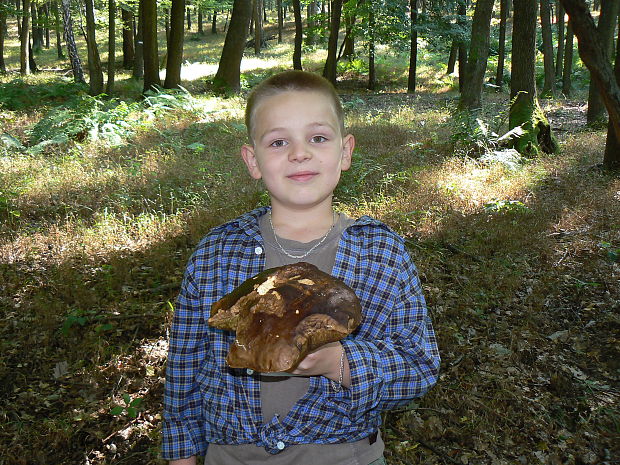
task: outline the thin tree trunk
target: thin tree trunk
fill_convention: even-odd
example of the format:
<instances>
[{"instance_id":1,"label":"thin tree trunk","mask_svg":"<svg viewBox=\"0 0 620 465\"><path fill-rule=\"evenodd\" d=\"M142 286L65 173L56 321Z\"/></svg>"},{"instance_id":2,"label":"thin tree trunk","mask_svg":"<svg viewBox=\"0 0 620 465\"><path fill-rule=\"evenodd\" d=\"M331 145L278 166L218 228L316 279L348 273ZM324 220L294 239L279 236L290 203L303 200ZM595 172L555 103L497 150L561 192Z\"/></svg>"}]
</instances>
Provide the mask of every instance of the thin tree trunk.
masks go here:
<instances>
[{"instance_id":1,"label":"thin tree trunk","mask_svg":"<svg viewBox=\"0 0 620 465\"><path fill-rule=\"evenodd\" d=\"M140 6L143 24L143 44L144 66L144 83L143 92L147 92L155 86L161 86L161 82L159 74L159 64L157 34L157 13L156 0L140 0Z\"/></svg>"},{"instance_id":2,"label":"thin tree trunk","mask_svg":"<svg viewBox=\"0 0 620 465\"><path fill-rule=\"evenodd\" d=\"M31 73L30 64L30 0L23 0L22 9L23 17L21 23L20 50L20 73L23 75L27 75Z\"/></svg>"},{"instance_id":3,"label":"thin tree trunk","mask_svg":"<svg viewBox=\"0 0 620 465\"><path fill-rule=\"evenodd\" d=\"M418 0L410 0L410 18L411 22L410 29L410 55L408 75L408 88L407 92L411 94L415 93L416 89L417 59L417 54L418 50L417 41L418 36L417 31L418 5Z\"/></svg>"},{"instance_id":4,"label":"thin tree trunk","mask_svg":"<svg viewBox=\"0 0 620 465\"><path fill-rule=\"evenodd\" d=\"M234 0L230 23L226 36L224 45L219 63L218 70L214 79L215 88L221 91L239 91L240 87L240 66L248 30L248 24L252 14L252 6L250 1L246 0Z\"/></svg>"},{"instance_id":5,"label":"thin tree trunk","mask_svg":"<svg viewBox=\"0 0 620 465\"><path fill-rule=\"evenodd\" d=\"M172 0L170 20L170 39L168 42L166 75L164 85L165 88L177 88L181 83L181 69L183 54L184 30L184 22L185 0Z\"/></svg>"},{"instance_id":6,"label":"thin tree trunk","mask_svg":"<svg viewBox=\"0 0 620 465\"><path fill-rule=\"evenodd\" d=\"M604 47L606 47L607 54L610 58L613 53L614 33L616 25L616 21L620 12L620 2L617 0L602 0L599 19L597 28ZM587 118L587 122L589 125L605 122L607 115L601 94L594 81L590 79Z\"/></svg>"},{"instance_id":7,"label":"thin tree trunk","mask_svg":"<svg viewBox=\"0 0 620 465\"><path fill-rule=\"evenodd\" d=\"M0 74L6 74L6 66L4 56L4 48L6 25L6 11L0 5Z\"/></svg>"},{"instance_id":8,"label":"thin tree trunk","mask_svg":"<svg viewBox=\"0 0 620 465\"><path fill-rule=\"evenodd\" d=\"M73 24L70 9L70 0L62 0L62 6L64 25L64 36L75 82L81 83L85 83L84 75L73 33Z\"/></svg>"},{"instance_id":9,"label":"thin tree trunk","mask_svg":"<svg viewBox=\"0 0 620 465\"><path fill-rule=\"evenodd\" d=\"M562 83L563 81L562 91L565 96L570 96L571 92L572 70L573 63L574 43L574 37L572 25L571 21L569 20L567 27L565 42L564 59L563 76Z\"/></svg>"},{"instance_id":10,"label":"thin tree trunk","mask_svg":"<svg viewBox=\"0 0 620 465\"><path fill-rule=\"evenodd\" d=\"M293 68L297 70L302 70L302 65L301 56L302 52L303 28L301 15L301 11L300 0L292 0L295 22L295 36L294 43L293 64Z\"/></svg>"},{"instance_id":11,"label":"thin tree trunk","mask_svg":"<svg viewBox=\"0 0 620 465\"><path fill-rule=\"evenodd\" d=\"M447 65L447 69L446 74L449 75L455 72L455 66L458 54L459 48L459 42L455 39L453 39L451 46L448 60Z\"/></svg>"},{"instance_id":12,"label":"thin tree trunk","mask_svg":"<svg viewBox=\"0 0 620 465\"><path fill-rule=\"evenodd\" d=\"M481 107L482 92L487 63L490 38L490 23L494 4L494 0L478 0L475 8L472 25L470 52L468 58L466 72L467 78L462 89L459 107L462 110L473 110Z\"/></svg>"},{"instance_id":13,"label":"thin tree trunk","mask_svg":"<svg viewBox=\"0 0 620 465\"><path fill-rule=\"evenodd\" d=\"M214 9L212 17L211 33L213 34L217 34L217 19L218 11Z\"/></svg>"},{"instance_id":14,"label":"thin tree trunk","mask_svg":"<svg viewBox=\"0 0 620 465\"><path fill-rule=\"evenodd\" d=\"M354 56L355 52L355 38L353 32L353 28L355 24L356 20L356 16L355 11L354 4L358 0L347 0L347 6L352 3L353 8L346 8L345 11L346 13L344 18L345 26L345 37L343 41L343 45L342 56L350 59ZM370 6L372 9L372 4Z\"/></svg>"},{"instance_id":15,"label":"thin tree trunk","mask_svg":"<svg viewBox=\"0 0 620 465\"><path fill-rule=\"evenodd\" d=\"M44 29L45 31L45 48L48 49L50 48L50 27L51 21L50 19L49 4L45 4L43 8L44 13L46 20L46 25Z\"/></svg>"},{"instance_id":16,"label":"thin tree trunk","mask_svg":"<svg viewBox=\"0 0 620 465\"><path fill-rule=\"evenodd\" d=\"M95 33L94 2L93 0L85 0L85 4L87 28L87 44L88 58L89 80L89 91L90 95L98 95L102 93L104 89L103 72L96 42Z\"/></svg>"},{"instance_id":17,"label":"thin tree trunk","mask_svg":"<svg viewBox=\"0 0 620 465\"><path fill-rule=\"evenodd\" d=\"M495 80L495 82L500 92L503 88L504 80L504 72L506 44L506 28L508 9L508 4L509 0L500 0L500 14L499 37L498 61Z\"/></svg>"},{"instance_id":18,"label":"thin tree trunk","mask_svg":"<svg viewBox=\"0 0 620 465\"><path fill-rule=\"evenodd\" d=\"M276 3L277 12L278 16L278 44L282 44L283 19L282 2L282 1L283 0L277 0Z\"/></svg>"},{"instance_id":19,"label":"thin tree trunk","mask_svg":"<svg viewBox=\"0 0 620 465\"><path fill-rule=\"evenodd\" d=\"M468 59L467 54L467 50L466 45L464 40L459 41L458 56L459 85L459 92L462 92L467 77L466 75L467 61ZM459 0L458 5L458 18L457 22L460 23L461 27L465 28L465 20L467 12L467 8L465 0Z\"/></svg>"},{"instance_id":20,"label":"thin tree trunk","mask_svg":"<svg viewBox=\"0 0 620 465\"><path fill-rule=\"evenodd\" d=\"M564 56L565 38L565 12L563 7L559 0L557 0L557 41L558 45L557 48L557 56L555 66L556 66L555 70L556 78L561 80L563 73Z\"/></svg>"},{"instance_id":21,"label":"thin tree trunk","mask_svg":"<svg viewBox=\"0 0 620 465\"><path fill-rule=\"evenodd\" d=\"M330 33L328 43L328 54L322 75L334 85L336 84L337 70L337 52L338 38L340 26L343 0L333 0L331 4L332 16L330 24Z\"/></svg>"},{"instance_id":22,"label":"thin tree trunk","mask_svg":"<svg viewBox=\"0 0 620 465\"><path fill-rule=\"evenodd\" d=\"M205 34L204 33L203 24L203 15L202 10L199 6L198 8L197 19L198 30L197 32L201 35Z\"/></svg>"},{"instance_id":23,"label":"thin tree trunk","mask_svg":"<svg viewBox=\"0 0 620 465\"><path fill-rule=\"evenodd\" d=\"M21 8L21 1L23 0L15 0L15 12L18 35L18 38L21 38L21 25L22 21Z\"/></svg>"},{"instance_id":24,"label":"thin tree trunk","mask_svg":"<svg viewBox=\"0 0 620 465\"><path fill-rule=\"evenodd\" d=\"M134 17L132 12L126 9L125 5L121 5L122 38L123 58L123 69L132 69L133 67L135 54L134 49L134 36L133 29Z\"/></svg>"},{"instance_id":25,"label":"thin tree trunk","mask_svg":"<svg viewBox=\"0 0 620 465\"><path fill-rule=\"evenodd\" d=\"M138 16L133 22L137 21L134 43L135 43L134 57L134 61L132 75L133 79L141 79L144 75L144 45L143 38L144 34L143 29L143 22L141 13L139 12Z\"/></svg>"},{"instance_id":26,"label":"thin tree trunk","mask_svg":"<svg viewBox=\"0 0 620 465\"><path fill-rule=\"evenodd\" d=\"M188 4L186 8L187 24L187 30L190 31L191 31L192 22L191 21L191 9L188 2Z\"/></svg>"},{"instance_id":27,"label":"thin tree trunk","mask_svg":"<svg viewBox=\"0 0 620 465\"><path fill-rule=\"evenodd\" d=\"M554 96L556 91L555 84L555 75L553 49L552 32L551 28L550 7L549 0L540 0L540 13L543 45L544 67L544 83L542 93L543 96Z\"/></svg>"},{"instance_id":28,"label":"thin tree trunk","mask_svg":"<svg viewBox=\"0 0 620 465\"><path fill-rule=\"evenodd\" d=\"M40 29L39 22L38 11L35 3L31 3L30 6L31 13L32 41L33 49L39 53L43 45L42 40L41 27Z\"/></svg>"},{"instance_id":29,"label":"thin tree trunk","mask_svg":"<svg viewBox=\"0 0 620 465\"><path fill-rule=\"evenodd\" d=\"M369 72L368 89L374 91L376 88L377 80L376 80L375 57L375 14L374 7L371 0L369 4L369 35L370 33L369 42Z\"/></svg>"},{"instance_id":30,"label":"thin tree trunk","mask_svg":"<svg viewBox=\"0 0 620 465\"><path fill-rule=\"evenodd\" d=\"M262 4L262 0L253 0L253 15L255 27L254 32L254 49L255 55L259 55L262 47L263 33L263 25Z\"/></svg>"},{"instance_id":31,"label":"thin tree trunk","mask_svg":"<svg viewBox=\"0 0 620 465\"><path fill-rule=\"evenodd\" d=\"M614 123L610 117L608 124L608 129L603 163L603 167L608 170L620 170L620 132L614 129ZM619 33L616 48L615 74L616 82L620 88L620 35Z\"/></svg>"},{"instance_id":32,"label":"thin tree trunk","mask_svg":"<svg viewBox=\"0 0 620 465\"><path fill-rule=\"evenodd\" d=\"M108 59L107 78L106 93L111 96L114 90L115 74L115 64L116 42L116 0L109 0L108 10L109 14L108 37Z\"/></svg>"},{"instance_id":33,"label":"thin tree trunk","mask_svg":"<svg viewBox=\"0 0 620 465\"><path fill-rule=\"evenodd\" d=\"M59 11L58 7L58 3L59 2L55 1L52 3L52 7L55 20L56 43L57 53L57 59L64 59L62 48L61 35L61 27Z\"/></svg>"}]
</instances>

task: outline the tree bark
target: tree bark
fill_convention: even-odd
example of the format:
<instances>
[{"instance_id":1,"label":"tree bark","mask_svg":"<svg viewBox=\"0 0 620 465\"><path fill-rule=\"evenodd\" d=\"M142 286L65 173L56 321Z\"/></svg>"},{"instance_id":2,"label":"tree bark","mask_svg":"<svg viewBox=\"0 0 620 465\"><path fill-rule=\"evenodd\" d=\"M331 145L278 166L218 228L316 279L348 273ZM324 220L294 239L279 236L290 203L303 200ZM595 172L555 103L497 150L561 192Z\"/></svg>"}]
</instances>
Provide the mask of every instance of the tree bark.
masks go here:
<instances>
[{"instance_id":1,"label":"tree bark","mask_svg":"<svg viewBox=\"0 0 620 465\"><path fill-rule=\"evenodd\" d=\"M198 7L197 5L198 10L197 15L197 30L198 34L202 35L204 34L203 21L203 14L202 10L199 5Z\"/></svg>"},{"instance_id":2,"label":"tree bark","mask_svg":"<svg viewBox=\"0 0 620 465\"><path fill-rule=\"evenodd\" d=\"M240 88L240 65L246 40L249 21L252 13L252 5L250 0L234 0L230 22L226 36L224 45L219 63L218 70L214 79L214 85L217 90L222 91L233 91L238 92Z\"/></svg>"},{"instance_id":3,"label":"tree bark","mask_svg":"<svg viewBox=\"0 0 620 465\"><path fill-rule=\"evenodd\" d=\"M192 27L191 18L191 10L188 2L186 6L187 27L187 31L191 31L191 25Z\"/></svg>"},{"instance_id":4,"label":"tree bark","mask_svg":"<svg viewBox=\"0 0 620 465\"><path fill-rule=\"evenodd\" d=\"M455 39L453 39L451 47L447 64L447 69L446 74L449 75L454 73L457 58L459 49L459 42Z\"/></svg>"},{"instance_id":5,"label":"tree bark","mask_svg":"<svg viewBox=\"0 0 620 465\"><path fill-rule=\"evenodd\" d=\"M2 7L5 5L0 5L0 74L6 74L6 66L4 56L4 42L6 27L6 10Z\"/></svg>"},{"instance_id":6,"label":"tree bark","mask_svg":"<svg viewBox=\"0 0 620 465\"><path fill-rule=\"evenodd\" d=\"M30 24L29 26L30 18L30 0L23 0L22 9L23 17L21 23L20 48L20 71L21 75L27 75L31 73L30 64Z\"/></svg>"},{"instance_id":7,"label":"tree bark","mask_svg":"<svg viewBox=\"0 0 620 465\"><path fill-rule=\"evenodd\" d=\"M512 52L511 103L509 114L509 129L519 126L523 129L523 135L514 141L514 148L522 154L529 156L538 155L541 149L545 152L550 153L557 151L557 143L551 133L550 127L538 103L536 92L535 70L536 52L537 0L514 0L514 10L512 44L520 44L514 47Z\"/></svg>"},{"instance_id":8,"label":"tree bark","mask_svg":"<svg viewBox=\"0 0 620 465\"><path fill-rule=\"evenodd\" d=\"M121 5L122 38L123 58L123 69L132 69L134 62L135 55L134 46L134 38L133 29L134 17L132 11L128 10L126 6Z\"/></svg>"},{"instance_id":9,"label":"tree bark","mask_svg":"<svg viewBox=\"0 0 620 465\"><path fill-rule=\"evenodd\" d=\"M344 21L345 23L345 35L343 45L343 49L342 56L350 59L354 56L355 52L355 39L353 31L354 26L356 21L355 6L353 3L358 1L356 0L347 0L347 6L350 2L352 5L352 8L346 8L345 11ZM372 8L372 2L371 0L369 7Z\"/></svg>"},{"instance_id":10,"label":"tree bark","mask_svg":"<svg viewBox=\"0 0 620 465\"><path fill-rule=\"evenodd\" d=\"M500 0L500 13L499 36L498 63L496 72L495 83L498 87L498 90L501 91L504 83L504 74L506 43L506 29L508 10L508 4L509 0Z\"/></svg>"},{"instance_id":11,"label":"tree bark","mask_svg":"<svg viewBox=\"0 0 620 465\"><path fill-rule=\"evenodd\" d=\"M217 21L218 11L214 9L212 17L211 33L213 34L217 34Z\"/></svg>"},{"instance_id":12,"label":"tree bark","mask_svg":"<svg viewBox=\"0 0 620 465\"><path fill-rule=\"evenodd\" d=\"M473 110L481 107L482 92L487 63L490 38L490 23L494 4L494 0L478 0L475 8L472 25L470 50L467 63L466 72L467 77L462 90L459 105L459 109L464 110Z\"/></svg>"},{"instance_id":13,"label":"tree bark","mask_svg":"<svg viewBox=\"0 0 620 465\"><path fill-rule=\"evenodd\" d=\"M108 59L107 76L106 93L111 96L114 90L115 76L115 70L116 38L116 0L109 0L108 10L109 14L108 46Z\"/></svg>"},{"instance_id":14,"label":"tree bark","mask_svg":"<svg viewBox=\"0 0 620 465\"><path fill-rule=\"evenodd\" d=\"M57 51L57 59L65 59L62 49L61 34L61 27L59 11L58 6L58 2L54 1L52 4L52 8L55 20L56 45Z\"/></svg>"},{"instance_id":15,"label":"tree bark","mask_svg":"<svg viewBox=\"0 0 620 465\"><path fill-rule=\"evenodd\" d=\"M301 15L301 11L300 0L292 0L293 8L294 12L295 26L294 51L293 56L293 68L297 70L302 70L301 53L302 55L303 28Z\"/></svg>"},{"instance_id":16,"label":"tree bark","mask_svg":"<svg viewBox=\"0 0 620 465\"><path fill-rule=\"evenodd\" d=\"M263 37L263 23L262 4L262 0L253 0L253 15L255 27L254 30L254 49L255 55L259 55L262 47Z\"/></svg>"},{"instance_id":17,"label":"tree bark","mask_svg":"<svg viewBox=\"0 0 620 465\"><path fill-rule=\"evenodd\" d=\"M620 170L620 133L614 129L614 124L611 119L608 123L608 128L606 144L603 163L603 167L608 170L612 170L616 171ZM615 76L617 85L620 86L620 35L619 33L616 49Z\"/></svg>"},{"instance_id":18,"label":"tree bark","mask_svg":"<svg viewBox=\"0 0 620 465\"><path fill-rule=\"evenodd\" d=\"M31 3L30 8L31 12L32 42L33 49L39 53L43 46L43 39L42 28L40 27L39 20L38 10L35 3Z\"/></svg>"},{"instance_id":19,"label":"tree bark","mask_svg":"<svg viewBox=\"0 0 620 465\"><path fill-rule=\"evenodd\" d=\"M282 44L283 19L282 2L282 1L283 0L277 0L276 3L277 12L278 16L278 44Z\"/></svg>"},{"instance_id":20,"label":"tree bark","mask_svg":"<svg viewBox=\"0 0 620 465\"><path fill-rule=\"evenodd\" d=\"M608 56L611 57L613 53L614 32L618 15L620 12L620 3L616 0L602 0L600 14L597 28L604 47L606 47ZM587 118L587 123L591 125L599 124L605 122L607 115L601 94L594 81L590 79Z\"/></svg>"},{"instance_id":21,"label":"tree bark","mask_svg":"<svg viewBox=\"0 0 620 465\"><path fill-rule=\"evenodd\" d=\"M408 75L408 88L407 92L411 94L415 93L416 89L417 61L417 53L418 49L417 44L417 40L418 36L417 31L418 5L418 0L410 0L410 19L411 23L410 28L410 55Z\"/></svg>"},{"instance_id":22,"label":"tree bark","mask_svg":"<svg viewBox=\"0 0 620 465\"><path fill-rule=\"evenodd\" d=\"M159 74L158 41L157 43L157 15L156 0L140 0L140 7L142 16L143 28L143 45L144 67L144 81L143 92L147 92L155 86L161 86L161 82Z\"/></svg>"},{"instance_id":23,"label":"tree bark","mask_svg":"<svg viewBox=\"0 0 620 465\"><path fill-rule=\"evenodd\" d=\"M553 49L552 31L551 28L550 7L549 0L540 0L540 13L543 45L544 67L544 83L542 93L543 96L554 96L556 91L555 84L555 75Z\"/></svg>"},{"instance_id":24,"label":"tree bark","mask_svg":"<svg viewBox=\"0 0 620 465\"><path fill-rule=\"evenodd\" d=\"M98 95L102 93L104 89L103 71L101 63L95 36L94 0L85 0L86 19L87 27L87 44L88 58L89 80L89 91L90 95Z\"/></svg>"},{"instance_id":25,"label":"tree bark","mask_svg":"<svg viewBox=\"0 0 620 465\"><path fill-rule=\"evenodd\" d=\"M333 0L331 5L331 10L330 33L328 43L328 54L322 75L334 85L336 84L337 70L337 49L342 9L343 0Z\"/></svg>"},{"instance_id":26,"label":"tree bark","mask_svg":"<svg viewBox=\"0 0 620 465\"><path fill-rule=\"evenodd\" d=\"M462 92L467 76L466 77L467 59L467 48L464 40L460 39L458 47L458 60L459 82L459 92ZM457 11L458 17L457 21L464 29L465 25L465 20L467 12L466 0L458 0L458 7Z\"/></svg>"},{"instance_id":27,"label":"tree bark","mask_svg":"<svg viewBox=\"0 0 620 465\"><path fill-rule=\"evenodd\" d=\"M557 0L557 44L558 42L557 51L557 56L555 66L555 70L556 78L561 79L563 74L564 55L565 33L565 20L564 22L565 13L564 9L559 0Z\"/></svg>"},{"instance_id":28,"label":"tree bark","mask_svg":"<svg viewBox=\"0 0 620 465\"><path fill-rule=\"evenodd\" d=\"M567 26L564 53L564 61L562 81L562 91L565 96L570 96L571 90L573 57L574 49L574 35L571 21L569 19Z\"/></svg>"},{"instance_id":29,"label":"tree bark","mask_svg":"<svg viewBox=\"0 0 620 465\"><path fill-rule=\"evenodd\" d=\"M573 26L574 32L578 39L578 46L581 59L590 71L591 77L595 82L600 90L616 136L620 140L620 87L618 83L617 76L612 70L609 57L605 48L602 43L595 24L586 4L583 0L561 0Z\"/></svg>"},{"instance_id":30,"label":"tree bark","mask_svg":"<svg viewBox=\"0 0 620 465\"><path fill-rule=\"evenodd\" d=\"M62 5L64 25L64 36L75 82L81 83L85 83L84 75L73 33L73 26L70 8L70 0L62 0L61 6Z\"/></svg>"},{"instance_id":31,"label":"tree bark","mask_svg":"<svg viewBox=\"0 0 620 465\"><path fill-rule=\"evenodd\" d=\"M170 38L168 42L167 53L167 58L166 75L164 83L164 88L177 88L181 83L181 70L183 55L184 29L184 22L185 0L172 0L170 20Z\"/></svg>"},{"instance_id":32,"label":"tree bark","mask_svg":"<svg viewBox=\"0 0 620 465\"><path fill-rule=\"evenodd\" d=\"M371 0L368 5L369 9L369 35L370 33L369 42L369 68L368 89L374 91L376 88L377 81L376 79L375 56L375 12L374 7Z\"/></svg>"}]
</instances>

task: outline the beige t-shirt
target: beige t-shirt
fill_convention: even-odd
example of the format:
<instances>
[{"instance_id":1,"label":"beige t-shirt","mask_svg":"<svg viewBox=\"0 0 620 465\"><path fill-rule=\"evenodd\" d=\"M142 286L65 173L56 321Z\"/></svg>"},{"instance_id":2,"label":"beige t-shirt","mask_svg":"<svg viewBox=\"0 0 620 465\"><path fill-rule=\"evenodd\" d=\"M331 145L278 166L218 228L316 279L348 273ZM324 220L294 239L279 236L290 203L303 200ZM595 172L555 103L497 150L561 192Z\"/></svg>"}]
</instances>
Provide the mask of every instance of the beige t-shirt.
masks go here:
<instances>
[{"instance_id":1,"label":"beige t-shirt","mask_svg":"<svg viewBox=\"0 0 620 465\"><path fill-rule=\"evenodd\" d=\"M379 434L376 441L371 445L368 438L350 443L326 444L302 444L289 446L280 453L272 455L263 448L253 444L231 445L209 444L205 461L205 465L259 465L267 462L271 465L366 465L381 457L385 446ZM265 248L265 269L303 261L313 264L323 271L331 274L334 264L340 237L345 229L353 223L353 219L344 214L339 214L332 229L323 243L305 257L297 259L289 257L282 252L276 242L269 221L269 212L260 218L259 225ZM309 385L309 378L300 376L280 377L262 375L261 380L261 403L264 420L270 421L274 415L284 418L300 398L307 392ZM318 243L321 239L305 243L285 239L278 237L278 241L289 254L299 256L305 253Z\"/></svg>"}]
</instances>

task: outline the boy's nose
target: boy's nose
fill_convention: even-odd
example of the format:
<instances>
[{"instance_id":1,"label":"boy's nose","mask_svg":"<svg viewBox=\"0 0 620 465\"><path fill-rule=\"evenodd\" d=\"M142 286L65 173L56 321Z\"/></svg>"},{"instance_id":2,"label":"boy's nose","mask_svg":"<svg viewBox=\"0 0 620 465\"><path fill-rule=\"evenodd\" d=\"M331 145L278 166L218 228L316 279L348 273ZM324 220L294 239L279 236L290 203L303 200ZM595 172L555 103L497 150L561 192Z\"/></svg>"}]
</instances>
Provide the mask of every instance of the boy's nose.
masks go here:
<instances>
[{"instance_id":1,"label":"boy's nose","mask_svg":"<svg viewBox=\"0 0 620 465\"><path fill-rule=\"evenodd\" d=\"M304 161L311 158L311 154L307 146L301 143L297 143L292 145L289 155L289 161L295 161L299 162Z\"/></svg>"}]
</instances>

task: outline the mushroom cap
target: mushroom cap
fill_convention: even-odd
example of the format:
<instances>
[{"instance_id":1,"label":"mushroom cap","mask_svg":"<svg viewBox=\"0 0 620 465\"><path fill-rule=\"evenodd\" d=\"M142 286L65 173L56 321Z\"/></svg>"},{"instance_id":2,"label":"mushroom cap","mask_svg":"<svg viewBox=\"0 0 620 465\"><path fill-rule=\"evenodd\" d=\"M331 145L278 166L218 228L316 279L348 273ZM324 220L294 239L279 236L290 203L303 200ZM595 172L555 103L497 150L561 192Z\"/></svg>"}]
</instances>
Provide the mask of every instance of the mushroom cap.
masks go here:
<instances>
[{"instance_id":1,"label":"mushroom cap","mask_svg":"<svg viewBox=\"0 0 620 465\"><path fill-rule=\"evenodd\" d=\"M216 328L236 332L236 338L229 351L227 363L232 368L250 368L259 372L280 372L293 370L308 353L327 343L337 341L347 336L358 326L361 320L361 305L353 290L338 279L305 262L293 264L266 270L247 280L234 290L212 305L209 325Z\"/></svg>"}]
</instances>

